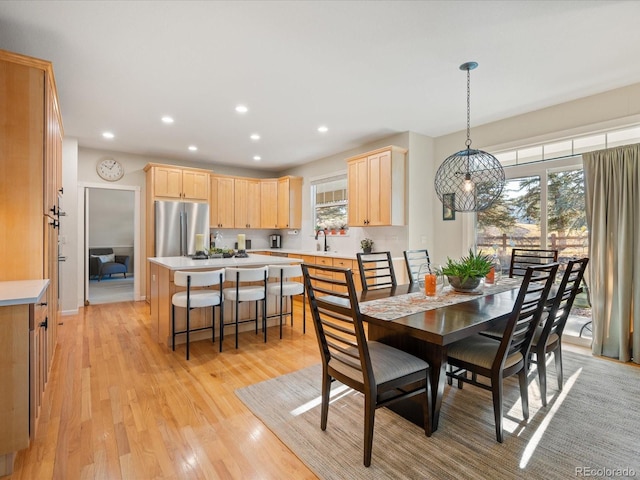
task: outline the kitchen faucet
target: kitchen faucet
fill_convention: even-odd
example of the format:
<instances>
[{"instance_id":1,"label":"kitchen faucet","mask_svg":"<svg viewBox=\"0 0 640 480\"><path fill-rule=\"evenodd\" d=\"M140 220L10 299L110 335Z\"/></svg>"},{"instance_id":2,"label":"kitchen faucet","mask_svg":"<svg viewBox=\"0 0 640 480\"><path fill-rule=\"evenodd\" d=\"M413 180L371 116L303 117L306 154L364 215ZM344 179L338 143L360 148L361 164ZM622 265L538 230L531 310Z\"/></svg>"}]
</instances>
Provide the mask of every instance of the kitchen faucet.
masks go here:
<instances>
[{"instance_id":1,"label":"kitchen faucet","mask_svg":"<svg viewBox=\"0 0 640 480\"><path fill-rule=\"evenodd\" d=\"M324 252L325 252L329 251L329 247L327 244L327 238L326 231L322 230L317 230L316 232L315 239L318 240L318 236L320 232L322 232L324 237Z\"/></svg>"}]
</instances>

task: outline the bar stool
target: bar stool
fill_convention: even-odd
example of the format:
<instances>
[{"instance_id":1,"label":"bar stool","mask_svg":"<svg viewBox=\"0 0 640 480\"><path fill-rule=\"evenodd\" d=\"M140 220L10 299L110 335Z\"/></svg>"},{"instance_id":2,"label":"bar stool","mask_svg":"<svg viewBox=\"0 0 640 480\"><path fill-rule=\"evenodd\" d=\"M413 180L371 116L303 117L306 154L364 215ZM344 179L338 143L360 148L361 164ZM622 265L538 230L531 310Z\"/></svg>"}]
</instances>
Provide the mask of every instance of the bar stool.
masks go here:
<instances>
[{"instance_id":1,"label":"bar stool","mask_svg":"<svg viewBox=\"0 0 640 480\"><path fill-rule=\"evenodd\" d=\"M235 325L235 347L238 348L238 327L239 323L255 322L256 334L258 333L258 302L262 300L262 321L265 343L267 338L266 325L266 295L268 272L268 266L253 268L238 268L226 267L225 272L227 281L236 283L233 287L224 288L223 292L225 300L235 301L235 319L233 323L220 322L220 352L222 352L222 348L224 336L224 326L229 325ZM240 302L255 301L255 318L239 321L239 310ZM243 285L250 282L261 282L261 284Z\"/></svg>"},{"instance_id":2,"label":"bar stool","mask_svg":"<svg viewBox=\"0 0 640 480\"><path fill-rule=\"evenodd\" d=\"M182 287L186 287L188 290L175 293L172 297L172 350L175 351L175 341L176 335L182 334L186 334L186 359L189 360L190 333L210 329L212 330L212 342L215 342L215 307L219 305L220 315L220 322L223 323L223 286L225 275L224 269L202 272L190 272L176 271L174 275L174 285ZM204 308L206 307L212 307L212 324L194 329L190 329L190 311L195 308ZM176 331L175 322L175 306L186 308L186 330ZM209 287L219 285L219 292L211 289L191 290L195 287Z\"/></svg>"},{"instance_id":3,"label":"bar stool","mask_svg":"<svg viewBox=\"0 0 640 480\"><path fill-rule=\"evenodd\" d=\"M303 333L306 333L306 304L304 284L300 282L289 281L290 278L301 277L302 273L301 265L268 265L269 278L274 278L279 280L276 282L267 283L267 294L274 295L279 297L279 315L271 315L280 317L280 339L282 339L282 333L283 317L289 315L291 318L291 324L293 327L293 311L292 296L297 295L302 295L303 301ZM283 313L283 305L284 297L289 297L290 301L290 306L289 313Z\"/></svg>"}]
</instances>

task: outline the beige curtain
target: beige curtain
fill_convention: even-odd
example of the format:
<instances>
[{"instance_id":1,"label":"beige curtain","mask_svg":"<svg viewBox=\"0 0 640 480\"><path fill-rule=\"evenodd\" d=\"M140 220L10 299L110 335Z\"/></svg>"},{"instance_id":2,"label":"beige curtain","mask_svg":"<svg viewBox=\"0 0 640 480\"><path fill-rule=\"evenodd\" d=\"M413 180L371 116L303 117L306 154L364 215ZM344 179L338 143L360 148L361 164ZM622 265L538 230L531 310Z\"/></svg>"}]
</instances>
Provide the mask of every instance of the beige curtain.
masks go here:
<instances>
[{"instance_id":1,"label":"beige curtain","mask_svg":"<svg viewBox=\"0 0 640 480\"><path fill-rule=\"evenodd\" d=\"M640 363L640 144L636 144L582 154L584 166L586 211L589 230L589 251L590 255L589 270L593 323L593 339L592 350L594 354Z\"/></svg>"}]
</instances>

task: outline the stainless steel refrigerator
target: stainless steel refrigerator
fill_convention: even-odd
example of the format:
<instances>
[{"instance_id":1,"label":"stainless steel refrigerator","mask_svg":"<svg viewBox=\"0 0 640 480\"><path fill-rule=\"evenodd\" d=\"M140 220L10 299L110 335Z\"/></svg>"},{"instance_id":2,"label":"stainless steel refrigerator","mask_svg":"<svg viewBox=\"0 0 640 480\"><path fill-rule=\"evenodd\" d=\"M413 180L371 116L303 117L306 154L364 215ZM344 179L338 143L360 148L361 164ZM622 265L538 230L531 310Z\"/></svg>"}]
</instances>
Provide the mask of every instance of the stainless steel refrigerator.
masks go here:
<instances>
[{"instance_id":1,"label":"stainless steel refrigerator","mask_svg":"<svg viewBox=\"0 0 640 480\"><path fill-rule=\"evenodd\" d=\"M196 234L204 234L204 248L209 248L209 205L204 203L176 202L168 201L155 201L155 257L181 256L192 255L196 253Z\"/></svg>"}]
</instances>

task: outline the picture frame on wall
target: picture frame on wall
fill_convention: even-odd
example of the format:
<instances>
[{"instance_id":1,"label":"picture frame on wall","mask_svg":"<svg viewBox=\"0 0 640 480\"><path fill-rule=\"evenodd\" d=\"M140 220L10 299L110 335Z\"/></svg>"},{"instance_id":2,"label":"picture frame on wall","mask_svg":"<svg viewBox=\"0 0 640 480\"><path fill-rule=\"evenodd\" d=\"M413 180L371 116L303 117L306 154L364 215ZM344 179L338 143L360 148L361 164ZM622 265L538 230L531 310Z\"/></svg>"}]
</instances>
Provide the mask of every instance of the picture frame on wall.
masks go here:
<instances>
[{"instance_id":1,"label":"picture frame on wall","mask_svg":"<svg viewBox=\"0 0 640 480\"><path fill-rule=\"evenodd\" d=\"M455 193L449 193L447 194L443 194L443 207L442 218L444 221L448 221L455 220L455 211L453 208L455 201Z\"/></svg>"}]
</instances>

